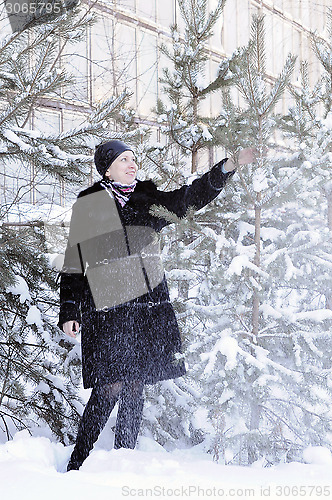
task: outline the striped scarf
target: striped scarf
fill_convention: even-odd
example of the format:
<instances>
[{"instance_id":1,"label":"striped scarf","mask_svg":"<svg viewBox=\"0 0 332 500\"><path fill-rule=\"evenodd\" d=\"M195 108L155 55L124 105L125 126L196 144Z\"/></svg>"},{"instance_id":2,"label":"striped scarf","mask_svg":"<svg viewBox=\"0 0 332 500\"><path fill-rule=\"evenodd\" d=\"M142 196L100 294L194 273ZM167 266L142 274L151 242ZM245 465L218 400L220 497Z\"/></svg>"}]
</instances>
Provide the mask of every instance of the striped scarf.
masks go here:
<instances>
[{"instance_id":1,"label":"striped scarf","mask_svg":"<svg viewBox=\"0 0 332 500\"><path fill-rule=\"evenodd\" d=\"M127 203L137 184L137 179L132 184L128 185L126 184L122 184L118 182L107 180L103 180L101 184L106 188L110 195L118 201L122 207Z\"/></svg>"}]
</instances>

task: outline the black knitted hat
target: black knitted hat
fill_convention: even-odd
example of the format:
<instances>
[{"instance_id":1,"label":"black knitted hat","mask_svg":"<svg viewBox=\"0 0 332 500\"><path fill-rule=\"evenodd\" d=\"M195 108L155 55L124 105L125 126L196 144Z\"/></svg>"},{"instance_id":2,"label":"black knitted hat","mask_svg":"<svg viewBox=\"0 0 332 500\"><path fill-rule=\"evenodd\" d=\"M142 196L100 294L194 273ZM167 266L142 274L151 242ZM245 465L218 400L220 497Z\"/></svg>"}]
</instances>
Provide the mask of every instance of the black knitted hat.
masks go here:
<instances>
[{"instance_id":1,"label":"black knitted hat","mask_svg":"<svg viewBox=\"0 0 332 500\"><path fill-rule=\"evenodd\" d=\"M125 151L132 151L132 148L119 140L111 140L96 147L94 158L95 165L98 172L103 177L111 164L119 155Z\"/></svg>"}]
</instances>

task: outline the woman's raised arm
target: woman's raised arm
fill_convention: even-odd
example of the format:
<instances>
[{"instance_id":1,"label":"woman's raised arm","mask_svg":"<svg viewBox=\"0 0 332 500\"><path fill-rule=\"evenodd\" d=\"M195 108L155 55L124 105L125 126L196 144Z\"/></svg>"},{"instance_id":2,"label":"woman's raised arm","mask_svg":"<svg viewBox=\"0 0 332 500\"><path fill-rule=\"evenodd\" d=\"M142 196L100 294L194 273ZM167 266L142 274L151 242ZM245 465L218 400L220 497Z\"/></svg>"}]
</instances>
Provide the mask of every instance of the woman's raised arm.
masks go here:
<instances>
[{"instance_id":1,"label":"woman's raised arm","mask_svg":"<svg viewBox=\"0 0 332 500\"><path fill-rule=\"evenodd\" d=\"M234 174L236 166L232 159L225 158L215 165L212 169L193 181L190 185L186 185L171 191L158 191L158 199L159 203L170 211L175 213L178 217L183 217L187 211L189 207L194 207L199 210L217 197L225 185L228 179ZM244 165L253 162L255 158L255 150L251 148L247 148L240 151L238 158L238 165Z\"/></svg>"}]
</instances>

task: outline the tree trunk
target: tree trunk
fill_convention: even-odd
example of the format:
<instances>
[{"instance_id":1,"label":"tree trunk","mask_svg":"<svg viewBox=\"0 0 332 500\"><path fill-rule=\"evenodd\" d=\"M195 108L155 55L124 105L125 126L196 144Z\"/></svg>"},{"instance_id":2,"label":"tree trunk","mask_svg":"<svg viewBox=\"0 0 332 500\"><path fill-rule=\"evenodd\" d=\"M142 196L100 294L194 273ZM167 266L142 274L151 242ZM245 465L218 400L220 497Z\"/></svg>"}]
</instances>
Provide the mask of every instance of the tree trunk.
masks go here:
<instances>
[{"instance_id":1,"label":"tree trunk","mask_svg":"<svg viewBox=\"0 0 332 500\"><path fill-rule=\"evenodd\" d=\"M255 251L254 264L258 267L260 267L261 251L261 245L260 241L261 235L261 207L258 205L256 205L255 210L255 233L254 237L255 247ZM257 339L259 328L259 297L258 290L254 289L253 299L252 320L252 330L254 342L258 340ZM259 192L256 199L258 204L261 199L261 193Z\"/></svg>"},{"instance_id":2,"label":"tree trunk","mask_svg":"<svg viewBox=\"0 0 332 500\"><path fill-rule=\"evenodd\" d=\"M261 200L261 192L258 192L256 196L255 217L255 232L254 237L255 249L254 264L258 267L260 267L261 261L261 209L259 203ZM252 317L252 334L253 344L258 344L259 320L259 313L260 299L258 290L255 287L253 294ZM251 431L258 430L259 428L261 411L256 398L255 392L252 388L251 395L251 410L249 426ZM252 441L253 442L248 444L248 462L251 464L259 459L255 437ZM256 373L252 378L251 383L253 384L256 379ZM253 346L252 349L252 355L255 356L255 351ZM258 281L257 276L256 279Z\"/></svg>"},{"instance_id":3,"label":"tree trunk","mask_svg":"<svg viewBox=\"0 0 332 500\"><path fill-rule=\"evenodd\" d=\"M192 165L191 172L194 173L197 171L198 163L198 152L197 148L195 148L192 153Z\"/></svg>"},{"instance_id":4,"label":"tree trunk","mask_svg":"<svg viewBox=\"0 0 332 500\"><path fill-rule=\"evenodd\" d=\"M261 412L257 402L253 395L251 407L250 424L250 431L259 430L260 416ZM258 448L256 442L256 435L248 444L248 461L250 465L259 459L259 455Z\"/></svg>"},{"instance_id":5,"label":"tree trunk","mask_svg":"<svg viewBox=\"0 0 332 500\"><path fill-rule=\"evenodd\" d=\"M325 188L325 192L327 199L327 221L329 230L332 231L332 182L329 182L327 186Z\"/></svg>"},{"instance_id":6,"label":"tree trunk","mask_svg":"<svg viewBox=\"0 0 332 500\"><path fill-rule=\"evenodd\" d=\"M180 281L178 289L179 291L179 296L184 299L188 299L189 289L189 285L187 281ZM192 161L191 172L194 173L197 171L198 165L198 149L197 144L194 144L192 151ZM197 125L198 119L198 96L194 94L193 99L193 125ZM192 242L194 238L190 231L185 245L189 245Z\"/></svg>"},{"instance_id":7,"label":"tree trunk","mask_svg":"<svg viewBox=\"0 0 332 500\"><path fill-rule=\"evenodd\" d=\"M192 150L192 163L191 172L194 173L197 171L198 165L198 149L197 144L194 144L194 146ZM198 97L194 94L193 101L193 125L197 125L198 115Z\"/></svg>"},{"instance_id":8,"label":"tree trunk","mask_svg":"<svg viewBox=\"0 0 332 500\"><path fill-rule=\"evenodd\" d=\"M325 187L325 193L327 200L327 222L329 231L332 231L332 182L329 182ZM332 311L332 292L331 290L327 290L325 294L326 302L326 306L325 304L326 309L331 309Z\"/></svg>"}]
</instances>

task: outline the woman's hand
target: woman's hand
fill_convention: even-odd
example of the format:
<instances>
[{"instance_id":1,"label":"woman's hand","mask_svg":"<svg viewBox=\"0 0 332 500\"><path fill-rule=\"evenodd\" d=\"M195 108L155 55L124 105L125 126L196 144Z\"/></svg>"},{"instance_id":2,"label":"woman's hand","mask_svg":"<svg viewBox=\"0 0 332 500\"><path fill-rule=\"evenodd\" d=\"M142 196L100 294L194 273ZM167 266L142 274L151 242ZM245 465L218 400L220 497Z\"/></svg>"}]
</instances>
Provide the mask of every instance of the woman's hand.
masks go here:
<instances>
[{"instance_id":1,"label":"woman's hand","mask_svg":"<svg viewBox=\"0 0 332 500\"><path fill-rule=\"evenodd\" d=\"M244 165L249 164L254 162L257 156L257 152L256 148L247 148L240 150L237 160L238 165ZM225 170L229 172L233 171L236 167L236 164L230 157L224 165Z\"/></svg>"},{"instance_id":2,"label":"woman's hand","mask_svg":"<svg viewBox=\"0 0 332 500\"><path fill-rule=\"evenodd\" d=\"M77 321L68 321L62 325L64 326L62 327L65 334L71 337L75 338L75 337L79 330L80 325L79 324Z\"/></svg>"}]
</instances>

